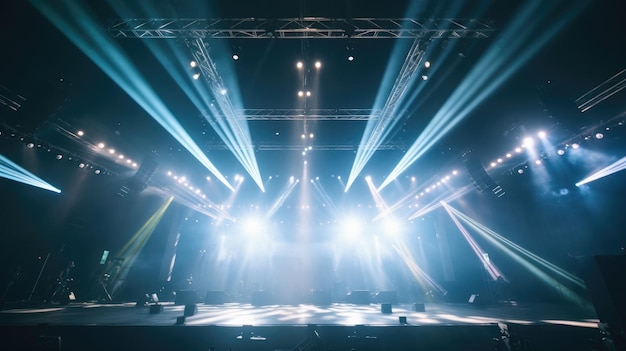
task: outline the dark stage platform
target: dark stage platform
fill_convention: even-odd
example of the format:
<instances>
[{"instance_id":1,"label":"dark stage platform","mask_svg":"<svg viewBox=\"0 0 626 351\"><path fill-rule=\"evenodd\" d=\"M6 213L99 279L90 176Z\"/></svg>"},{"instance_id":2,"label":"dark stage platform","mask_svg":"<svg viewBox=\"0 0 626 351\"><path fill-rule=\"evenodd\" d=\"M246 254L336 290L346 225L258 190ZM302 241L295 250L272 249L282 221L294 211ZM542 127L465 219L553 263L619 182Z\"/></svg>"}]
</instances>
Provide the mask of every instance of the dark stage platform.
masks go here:
<instances>
[{"instance_id":1,"label":"dark stage platform","mask_svg":"<svg viewBox=\"0 0 626 351\"><path fill-rule=\"evenodd\" d=\"M218 350L480 350L508 349L501 339L501 326L506 323L512 341L519 347L512 350L592 350L600 335L594 313L570 306L542 304L501 304L479 308L470 304L425 304L425 312L417 312L414 304L398 304L383 312L380 304L357 305L347 304L332 304L328 306L300 305L253 306L249 304L196 305L196 309L165 302L160 313L150 313L150 306L135 307L135 303L106 304L90 303L73 303L66 306L52 305L30 306L7 305L0 313L0 331L3 342L2 350L42 349L55 351L58 336L62 339L62 350Z\"/></svg>"}]
</instances>

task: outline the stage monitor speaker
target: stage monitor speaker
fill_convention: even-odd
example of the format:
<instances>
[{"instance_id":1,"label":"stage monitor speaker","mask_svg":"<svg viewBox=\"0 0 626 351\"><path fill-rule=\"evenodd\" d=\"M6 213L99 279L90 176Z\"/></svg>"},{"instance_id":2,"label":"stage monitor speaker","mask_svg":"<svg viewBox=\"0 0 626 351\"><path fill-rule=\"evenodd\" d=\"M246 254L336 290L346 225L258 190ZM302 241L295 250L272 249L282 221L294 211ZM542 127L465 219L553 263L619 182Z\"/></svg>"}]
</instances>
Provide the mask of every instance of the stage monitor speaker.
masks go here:
<instances>
[{"instance_id":1,"label":"stage monitor speaker","mask_svg":"<svg viewBox=\"0 0 626 351\"><path fill-rule=\"evenodd\" d=\"M371 303L370 292L369 290L354 290L347 294L346 298L346 302L348 303L355 304L369 304Z\"/></svg>"},{"instance_id":2,"label":"stage monitor speaker","mask_svg":"<svg viewBox=\"0 0 626 351\"><path fill-rule=\"evenodd\" d=\"M197 305L195 304L186 304L184 310L184 316L186 317L195 315L197 312Z\"/></svg>"},{"instance_id":3,"label":"stage monitor speaker","mask_svg":"<svg viewBox=\"0 0 626 351\"><path fill-rule=\"evenodd\" d=\"M180 316L176 318L175 326L176 325L184 325L186 320L186 317L184 316Z\"/></svg>"},{"instance_id":4,"label":"stage monitor speaker","mask_svg":"<svg viewBox=\"0 0 626 351\"><path fill-rule=\"evenodd\" d=\"M381 304L381 312L385 314L391 314L392 312L392 304L388 303L385 303Z\"/></svg>"},{"instance_id":5,"label":"stage monitor speaker","mask_svg":"<svg viewBox=\"0 0 626 351\"><path fill-rule=\"evenodd\" d=\"M597 314L601 322L608 324L610 328L626 331L626 281L624 278L624 272L626 272L626 255L616 255L614 256L595 256L585 261L584 268L584 278L589 296L595 308Z\"/></svg>"},{"instance_id":6,"label":"stage monitor speaker","mask_svg":"<svg viewBox=\"0 0 626 351\"><path fill-rule=\"evenodd\" d=\"M178 290L180 291L176 291L175 301L175 305L183 305L196 304L198 301L198 296L195 290Z\"/></svg>"},{"instance_id":7,"label":"stage monitor speaker","mask_svg":"<svg viewBox=\"0 0 626 351\"><path fill-rule=\"evenodd\" d=\"M204 303L208 305L218 305L223 304L227 302L227 295L224 291L218 290L211 290L206 292L205 297Z\"/></svg>"},{"instance_id":8,"label":"stage monitor speaker","mask_svg":"<svg viewBox=\"0 0 626 351\"><path fill-rule=\"evenodd\" d=\"M413 310L416 312L425 312L425 305L422 303L414 303L413 306Z\"/></svg>"},{"instance_id":9,"label":"stage monitor speaker","mask_svg":"<svg viewBox=\"0 0 626 351\"><path fill-rule=\"evenodd\" d=\"M149 314L157 314L163 311L163 305L157 304L152 304L154 305L150 305L149 310Z\"/></svg>"},{"instance_id":10,"label":"stage monitor speaker","mask_svg":"<svg viewBox=\"0 0 626 351\"><path fill-rule=\"evenodd\" d=\"M400 316L399 319L399 323L403 325L406 325L407 323L407 317L405 316Z\"/></svg>"},{"instance_id":11,"label":"stage monitor speaker","mask_svg":"<svg viewBox=\"0 0 626 351\"><path fill-rule=\"evenodd\" d=\"M398 304L398 293L395 291L380 291L374 295L373 300L376 303L383 303Z\"/></svg>"}]
</instances>

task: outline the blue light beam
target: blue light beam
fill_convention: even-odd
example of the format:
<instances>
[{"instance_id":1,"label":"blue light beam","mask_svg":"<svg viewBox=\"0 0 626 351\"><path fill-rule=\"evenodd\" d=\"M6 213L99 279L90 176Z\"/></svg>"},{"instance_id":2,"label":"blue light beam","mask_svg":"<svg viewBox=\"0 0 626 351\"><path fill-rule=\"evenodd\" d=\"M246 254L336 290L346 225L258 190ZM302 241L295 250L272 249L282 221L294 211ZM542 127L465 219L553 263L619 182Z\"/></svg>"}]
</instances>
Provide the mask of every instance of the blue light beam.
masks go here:
<instances>
[{"instance_id":1,"label":"blue light beam","mask_svg":"<svg viewBox=\"0 0 626 351\"><path fill-rule=\"evenodd\" d=\"M22 167L16 164L4 156L0 155L0 177L8 179L29 185L51 191L57 193L61 193L61 190L53 186Z\"/></svg>"}]
</instances>

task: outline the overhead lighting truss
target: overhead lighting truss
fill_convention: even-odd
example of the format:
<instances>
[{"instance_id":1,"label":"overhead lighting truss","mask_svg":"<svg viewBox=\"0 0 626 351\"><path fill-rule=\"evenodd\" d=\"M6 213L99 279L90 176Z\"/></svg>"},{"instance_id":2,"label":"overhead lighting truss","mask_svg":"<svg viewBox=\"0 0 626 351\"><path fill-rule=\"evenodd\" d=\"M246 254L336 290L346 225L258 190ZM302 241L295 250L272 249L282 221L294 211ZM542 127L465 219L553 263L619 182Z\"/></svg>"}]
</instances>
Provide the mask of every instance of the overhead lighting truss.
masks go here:
<instances>
[{"instance_id":1,"label":"overhead lighting truss","mask_svg":"<svg viewBox=\"0 0 626 351\"><path fill-rule=\"evenodd\" d=\"M258 144L254 147L256 151L302 151L302 144ZM315 150L322 151L355 151L358 149L358 145L354 144L316 144ZM407 147L405 143L401 142L391 142L391 141L382 144L376 147L376 151L406 150ZM204 144L204 150L209 151L217 151L221 150L223 151L230 150L227 146L219 142L210 142Z\"/></svg>"},{"instance_id":2,"label":"overhead lighting truss","mask_svg":"<svg viewBox=\"0 0 626 351\"><path fill-rule=\"evenodd\" d=\"M155 18L117 19L111 22L106 29L114 38L139 38L146 39L163 38L180 38L214 39L243 38L255 39L274 38L292 39L315 38L350 38L354 39L399 38L440 39L469 38L487 38L495 30L488 23L474 19L447 19L377 18L347 18L306 17L302 18L285 18L277 19L255 18L243 18L183 19L169 18L159 19Z\"/></svg>"},{"instance_id":3,"label":"overhead lighting truss","mask_svg":"<svg viewBox=\"0 0 626 351\"><path fill-rule=\"evenodd\" d=\"M313 121L332 121L336 120L357 121L366 121L370 119L376 119L380 117L380 110L364 109L240 109L235 111L238 117L250 121L298 121L302 120ZM206 118L206 116L201 117Z\"/></svg>"}]
</instances>

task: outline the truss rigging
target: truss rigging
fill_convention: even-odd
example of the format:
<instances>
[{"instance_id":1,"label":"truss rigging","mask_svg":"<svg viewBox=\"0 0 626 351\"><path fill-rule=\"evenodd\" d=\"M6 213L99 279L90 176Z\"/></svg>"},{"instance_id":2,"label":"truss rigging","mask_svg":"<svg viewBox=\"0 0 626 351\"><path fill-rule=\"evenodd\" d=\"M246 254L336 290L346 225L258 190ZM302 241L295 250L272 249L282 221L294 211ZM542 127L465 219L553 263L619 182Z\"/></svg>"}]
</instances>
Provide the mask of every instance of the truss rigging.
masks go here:
<instances>
[{"instance_id":1,"label":"truss rigging","mask_svg":"<svg viewBox=\"0 0 626 351\"><path fill-rule=\"evenodd\" d=\"M395 38L434 39L476 38L487 38L495 30L489 23L473 19L452 19L448 18L434 19L388 18L337 18L315 17L271 19L270 18L218 18L208 19L194 18L188 19L160 18L115 19L105 29L115 38L168 39L174 38L223 39L230 38L253 39L275 38L290 39L317 38L386 39Z\"/></svg>"}]
</instances>

